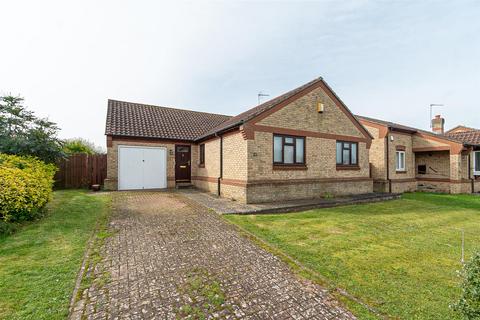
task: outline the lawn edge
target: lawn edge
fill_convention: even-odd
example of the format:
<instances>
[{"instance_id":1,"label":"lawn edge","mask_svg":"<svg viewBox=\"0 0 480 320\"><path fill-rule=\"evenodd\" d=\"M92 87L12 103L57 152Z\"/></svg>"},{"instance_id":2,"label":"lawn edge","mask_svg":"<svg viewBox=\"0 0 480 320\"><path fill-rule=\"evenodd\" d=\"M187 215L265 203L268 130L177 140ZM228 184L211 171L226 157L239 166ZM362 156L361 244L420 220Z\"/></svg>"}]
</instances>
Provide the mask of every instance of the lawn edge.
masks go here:
<instances>
[{"instance_id":1,"label":"lawn edge","mask_svg":"<svg viewBox=\"0 0 480 320\"><path fill-rule=\"evenodd\" d=\"M90 254L93 248L93 245L97 231L97 227L92 231L87 243L87 247L84 253L82 260L82 264L77 274L75 284L70 301L69 310L69 319L73 312L74 306L76 305L78 296L82 281L84 277L86 266L90 256Z\"/></svg>"},{"instance_id":2,"label":"lawn edge","mask_svg":"<svg viewBox=\"0 0 480 320\"><path fill-rule=\"evenodd\" d=\"M296 275L318 284L322 286L337 299L340 303L344 305L348 302L354 303L359 305L364 309L378 318L383 319L390 319L390 317L382 313L345 290L336 286L329 279L317 272L306 266L276 246L268 242L239 225L229 221L226 217L221 215L224 221L236 229L241 235L255 243L265 250L277 256L288 265ZM347 309L353 313L350 307Z\"/></svg>"},{"instance_id":3,"label":"lawn edge","mask_svg":"<svg viewBox=\"0 0 480 320\"><path fill-rule=\"evenodd\" d=\"M83 311L83 307L81 304L81 310L76 310L76 307L80 300L82 285L86 276L87 271L91 261L93 250L99 245L98 236L100 232L107 229L110 218L112 212L112 208L111 206L112 202L111 195L106 195L110 197L110 198L106 203L104 208L105 212L103 216L100 216L96 222L94 227L89 237L85 251L82 259L82 263L80 269L78 270L74 288L72 292L72 295L70 300L69 311L67 319L73 319L76 311ZM105 197L105 194L100 195Z\"/></svg>"}]
</instances>

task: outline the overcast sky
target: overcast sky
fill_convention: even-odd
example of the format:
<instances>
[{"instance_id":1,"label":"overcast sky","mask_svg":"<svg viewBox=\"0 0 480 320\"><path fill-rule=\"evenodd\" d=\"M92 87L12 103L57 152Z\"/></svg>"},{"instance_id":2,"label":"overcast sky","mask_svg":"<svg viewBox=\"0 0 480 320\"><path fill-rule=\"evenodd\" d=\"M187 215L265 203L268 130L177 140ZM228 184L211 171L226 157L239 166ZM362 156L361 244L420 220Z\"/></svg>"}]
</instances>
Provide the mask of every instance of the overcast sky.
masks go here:
<instances>
[{"instance_id":1,"label":"overcast sky","mask_svg":"<svg viewBox=\"0 0 480 320\"><path fill-rule=\"evenodd\" d=\"M320 76L324 78L354 113L428 129L429 103L442 103L446 106L434 111L445 116L447 128L459 124L480 127L480 1L359 1L278 2L270 1L228 2L94 1L44 1L1 0L0 6L0 93L25 96L27 107L59 124L62 138L83 137L105 146L104 125L108 98L233 115L255 106L259 90L268 93L273 97Z\"/></svg>"}]
</instances>

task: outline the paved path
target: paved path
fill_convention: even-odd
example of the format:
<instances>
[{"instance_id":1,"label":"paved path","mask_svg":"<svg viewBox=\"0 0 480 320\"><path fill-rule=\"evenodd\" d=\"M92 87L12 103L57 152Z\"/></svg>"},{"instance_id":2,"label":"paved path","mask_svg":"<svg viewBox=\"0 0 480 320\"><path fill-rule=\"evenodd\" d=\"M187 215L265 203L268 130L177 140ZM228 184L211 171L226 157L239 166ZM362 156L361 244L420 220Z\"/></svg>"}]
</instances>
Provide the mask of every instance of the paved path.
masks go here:
<instances>
[{"instance_id":1,"label":"paved path","mask_svg":"<svg viewBox=\"0 0 480 320\"><path fill-rule=\"evenodd\" d=\"M321 287L298 278L278 258L258 247L249 240L239 235L234 228L226 223L216 214L179 194L163 192L142 192L122 193L114 193L114 211L110 226L113 236L107 238L102 250L103 259L95 268L96 279L88 289L84 290L81 298L76 305L72 318L102 319L176 319L181 318L208 319L355 319L346 311Z\"/></svg>"},{"instance_id":2,"label":"paved path","mask_svg":"<svg viewBox=\"0 0 480 320\"><path fill-rule=\"evenodd\" d=\"M314 209L315 208L323 208L364 203L369 203L399 199L402 194L382 193L373 193L352 195L330 198L322 198L268 202L270 203L245 204L222 197L218 197L210 193L201 191L193 188L191 189L181 189L177 191L186 197L207 207L221 214L248 214L277 213L296 212Z\"/></svg>"}]
</instances>

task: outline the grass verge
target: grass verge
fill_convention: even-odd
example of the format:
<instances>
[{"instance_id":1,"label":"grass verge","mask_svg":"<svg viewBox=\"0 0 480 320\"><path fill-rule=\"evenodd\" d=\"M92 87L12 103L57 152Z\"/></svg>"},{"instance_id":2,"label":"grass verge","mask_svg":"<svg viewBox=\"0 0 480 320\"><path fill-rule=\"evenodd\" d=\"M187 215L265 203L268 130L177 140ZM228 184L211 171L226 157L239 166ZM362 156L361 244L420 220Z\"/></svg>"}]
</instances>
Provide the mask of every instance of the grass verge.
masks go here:
<instances>
[{"instance_id":1,"label":"grass verge","mask_svg":"<svg viewBox=\"0 0 480 320\"><path fill-rule=\"evenodd\" d=\"M434 319L459 318L447 307L460 293L456 271L461 268L461 229L465 232L466 245L465 250L467 258L480 242L480 197L468 195L415 194L405 194L401 200L378 203L314 210L291 214L259 215L242 216L238 215L224 216L229 221L238 225L323 278L314 280L328 287L341 288L388 317L410 319ZM356 308L356 304L346 301L347 306L362 319L369 316Z\"/></svg>"},{"instance_id":2,"label":"grass verge","mask_svg":"<svg viewBox=\"0 0 480 320\"><path fill-rule=\"evenodd\" d=\"M37 222L23 226L12 235L0 237L0 305L0 319L66 319L68 312L70 299L88 240L99 221L105 221L109 211L110 196L106 195L93 195L85 191L73 190L55 192L52 202L48 206L46 216Z\"/></svg>"}]
</instances>

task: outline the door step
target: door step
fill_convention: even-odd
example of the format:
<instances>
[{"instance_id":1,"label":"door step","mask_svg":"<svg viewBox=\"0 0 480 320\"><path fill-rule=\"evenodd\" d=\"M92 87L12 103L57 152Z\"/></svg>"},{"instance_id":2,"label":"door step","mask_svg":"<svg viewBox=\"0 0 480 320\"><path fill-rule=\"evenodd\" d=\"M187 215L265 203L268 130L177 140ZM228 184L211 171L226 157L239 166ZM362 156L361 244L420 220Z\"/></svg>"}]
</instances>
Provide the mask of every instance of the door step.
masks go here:
<instances>
[{"instance_id":1,"label":"door step","mask_svg":"<svg viewBox=\"0 0 480 320\"><path fill-rule=\"evenodd\" d=\"M176 185L176 189L186 189L193 188L193 184L190 182L177 182Z\"/></svg>"}]
</instances>

